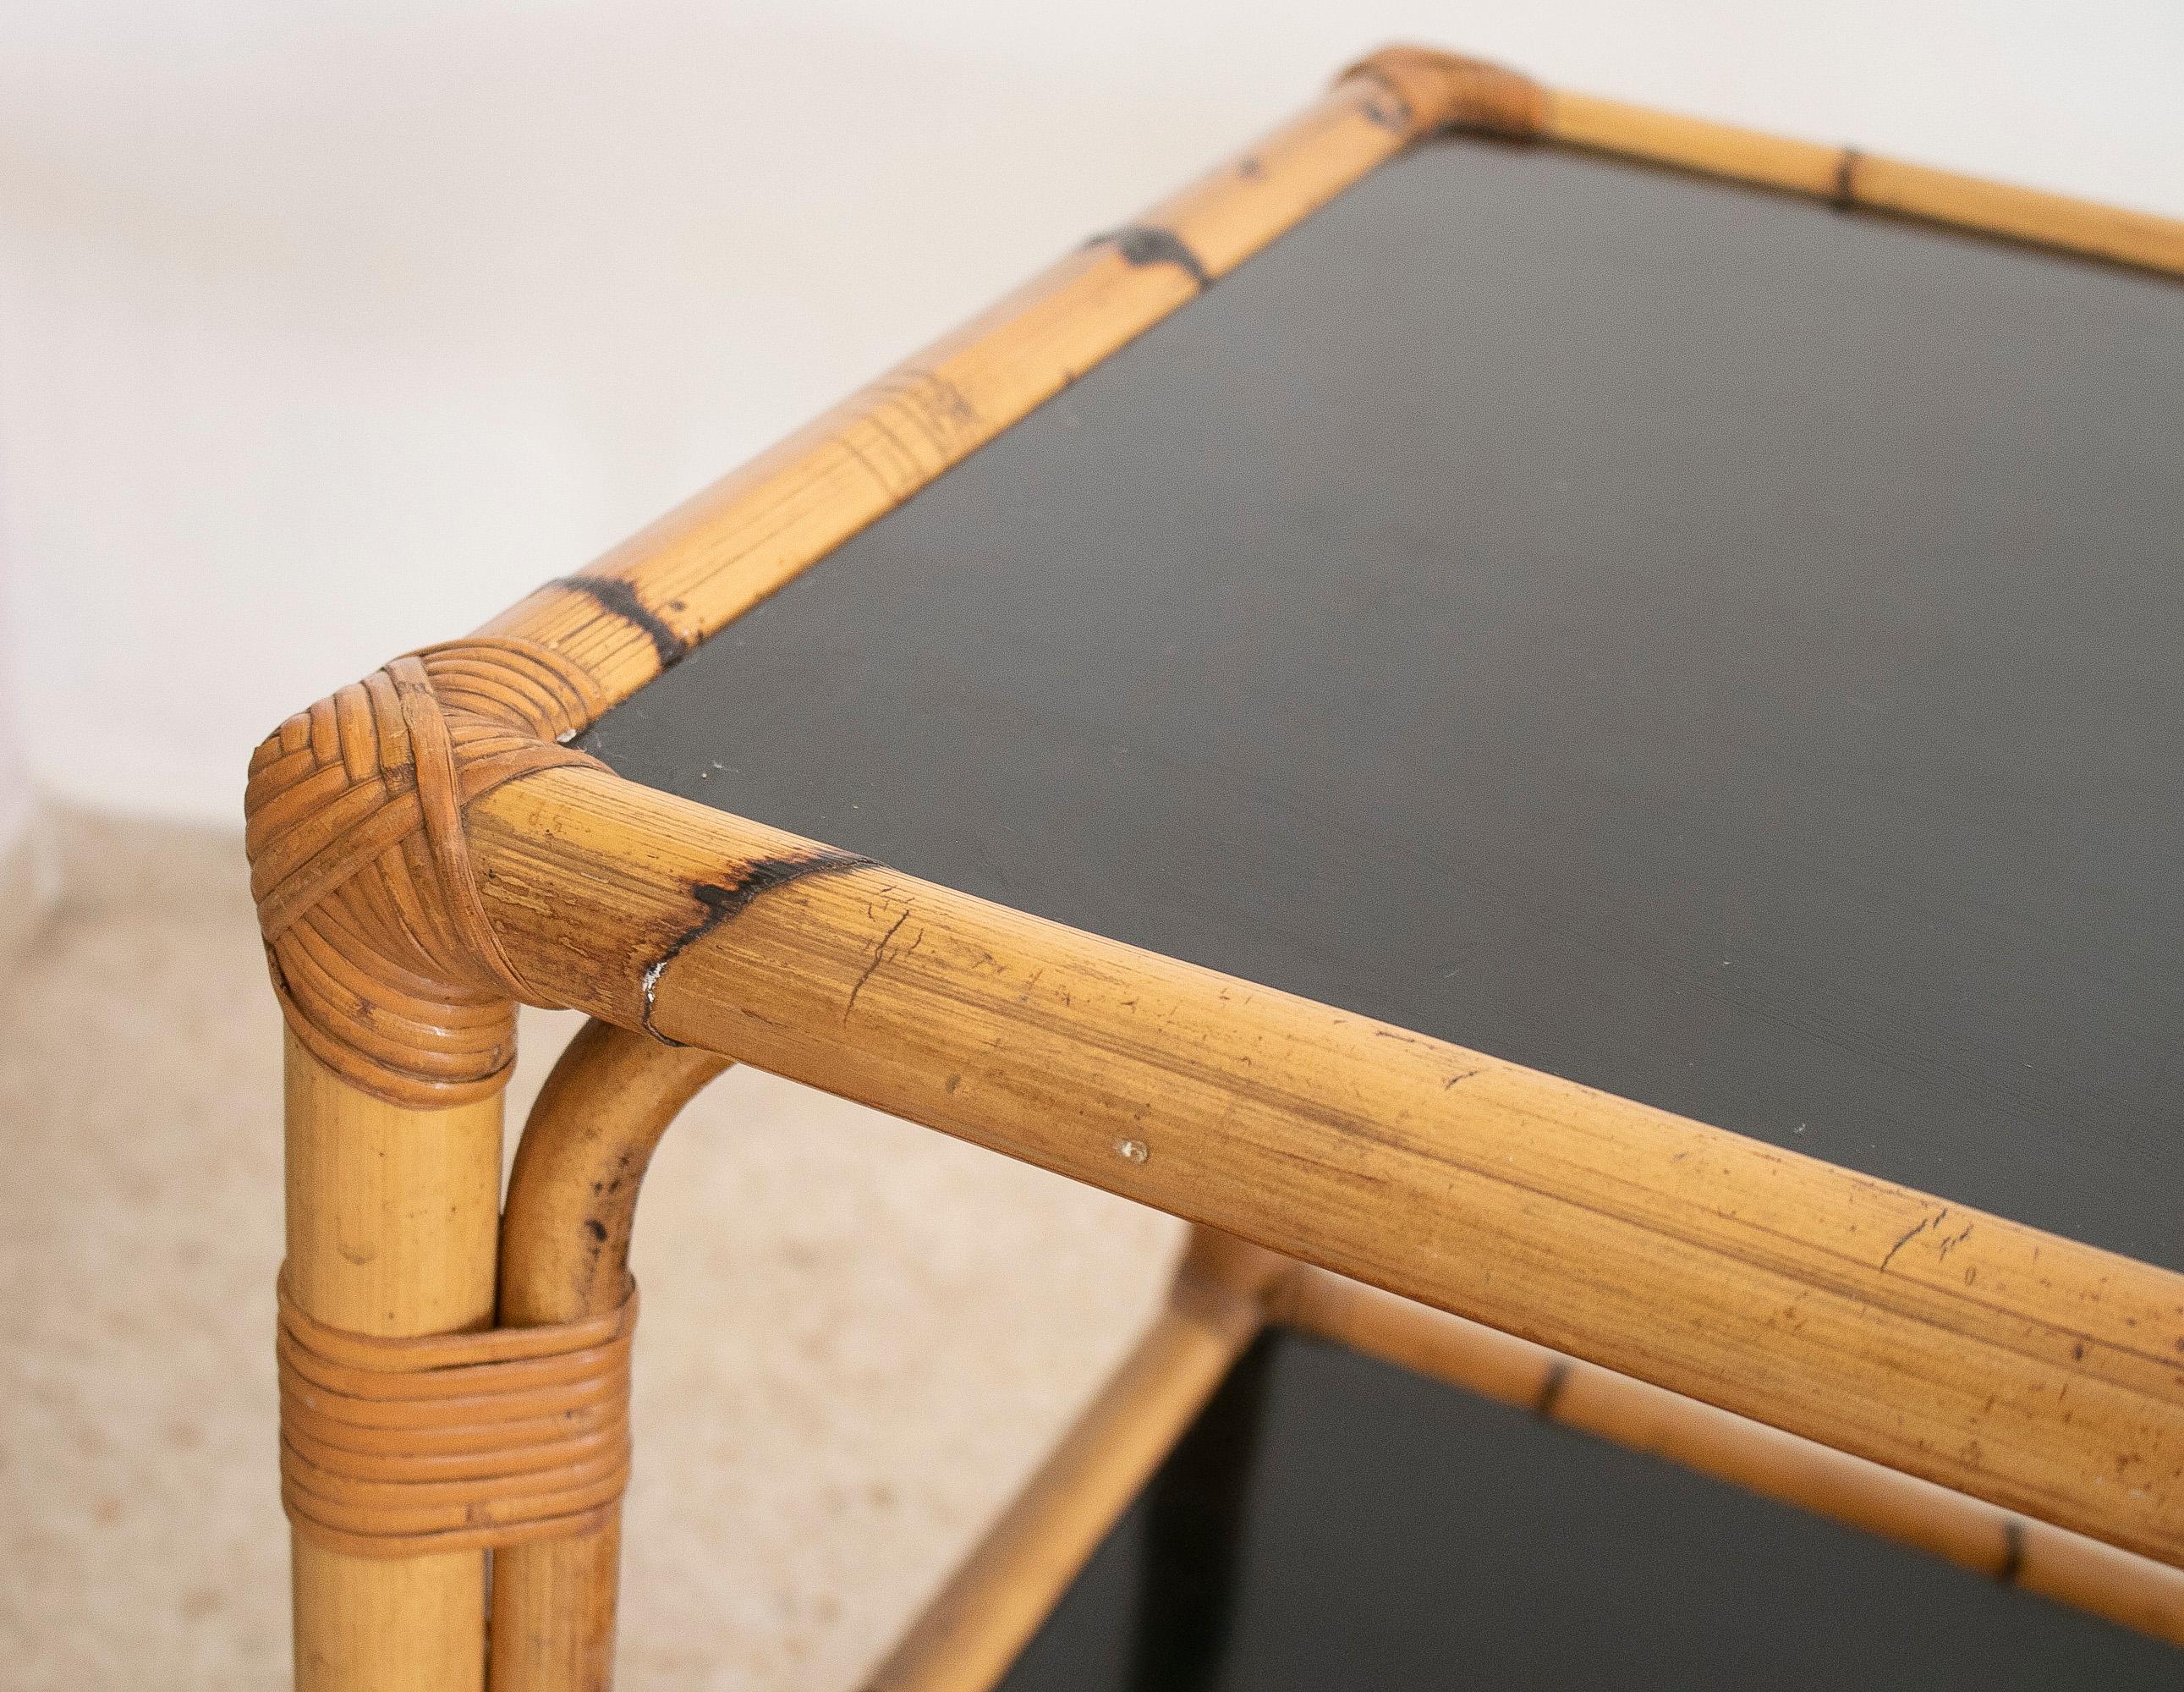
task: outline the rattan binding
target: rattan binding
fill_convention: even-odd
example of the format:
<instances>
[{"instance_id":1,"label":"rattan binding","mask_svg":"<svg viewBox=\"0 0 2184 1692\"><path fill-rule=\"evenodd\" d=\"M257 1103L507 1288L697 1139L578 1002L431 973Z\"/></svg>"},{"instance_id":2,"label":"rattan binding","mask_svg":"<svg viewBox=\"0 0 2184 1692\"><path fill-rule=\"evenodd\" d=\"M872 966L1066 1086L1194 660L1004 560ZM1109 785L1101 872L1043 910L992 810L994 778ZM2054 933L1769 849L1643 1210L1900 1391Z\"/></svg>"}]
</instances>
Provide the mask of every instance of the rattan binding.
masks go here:
<instances>
[{"instance_id":1,"label":"rattan binding","mask_svg":"<svg viewBox=\"0 0 2184 1692\"><path fill-rule=\"evenodd\" d=\"M501 1546L585 1533L607 1516L623 1490L630 1468L629 1361L638 1304L633 1281L614 1311L569 1323L393 1339L331 1327L304 1315L290 1298L282 1276L277 1342L283 1504L298 1532L347 1554L387 1558Z\"/></svg>"},{"instance_id":2,"label":"rattan binding","mask_svg":"<svg viewBox=\"0 0 2184 1692\"><path fill-rule=\"evenodd\" d=\"M597 717L604 701L587 673L553 651L521 639L476 636L404 656L290 718L256 749L245 797L247 850L273 980L291 1029L313 1055L357 1087L410 1108L443 1108L496 1092L514 1060L514 1000L539 1003L511 969L480 899L461 817L463 805L504 781L558 764L594 762L558 744Z\"/></svg>"}]
</instances>

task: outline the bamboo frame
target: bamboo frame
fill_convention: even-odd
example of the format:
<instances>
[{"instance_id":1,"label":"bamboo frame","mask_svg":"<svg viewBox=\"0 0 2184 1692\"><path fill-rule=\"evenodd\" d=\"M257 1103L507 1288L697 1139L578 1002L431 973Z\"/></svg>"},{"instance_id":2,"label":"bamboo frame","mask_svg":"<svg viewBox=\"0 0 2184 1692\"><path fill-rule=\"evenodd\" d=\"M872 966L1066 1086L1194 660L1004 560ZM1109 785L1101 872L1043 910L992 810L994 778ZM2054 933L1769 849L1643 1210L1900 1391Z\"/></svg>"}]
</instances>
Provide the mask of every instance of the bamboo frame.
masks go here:
<instances>
[{"instance_id":1,"label":"bamboo frame","mask_svg":"<svg viewBox=\"0 0 2184 1692\"><path fill-rule=\"evenodd\" d=\"M1127 228L1102 239L577 576L548 585L461 645L407 662L284 725L253 763L253 852L291 1036L290 1276L308 1314L372 1332L446 1332L493 1317L491 1191L510 1000L575 1004L627 1031L581 1041L527 1134L501 1248L500 1321L519 1325L590 1309L602 1283L571 1269L570 1223L597 1222L626 1253L629 1212L587 1212L578 1186L602 1145L650 1143L685 1097L732 1055L1138 1198L1272 1249L1605 1367L1651 1409L1679 1393L1910 1474L1869 1522L1848 1482L1802 1500L1967 1559L1992 1555L1992 1513L1942 1488L2184 1565L2184 1279L1417 1036L1071 931L622 782L555 744L1420 136L1452 125L1606 151L2173 272L2184 271L2184 225L1557 92L1477 62L1396 48L1360 64L1295 120ZM477 1684L480 1553L359 1566L298 1547L298 1681L310 1686ZM495 1554L494 1684L604 1684L611 1641L613 1532ZM1177 1427L1242 1325L1176 1306L1139 1368L1022 1516L1020 1539L1039 1543L1144 1463L1088 1459L1149 1402ZM2145 1598L2140 1567L2028 1527L2013 1542L2020 1578L2162 1631L2169 1589ZM1447 1365L1467 1345L1309 1276L1283 1282L1299 1321L1343 1321ZM1676 1422L1675 1452L1765 1489L1780 1477L1721 1416Z\"/></svg>"}]
</instances>

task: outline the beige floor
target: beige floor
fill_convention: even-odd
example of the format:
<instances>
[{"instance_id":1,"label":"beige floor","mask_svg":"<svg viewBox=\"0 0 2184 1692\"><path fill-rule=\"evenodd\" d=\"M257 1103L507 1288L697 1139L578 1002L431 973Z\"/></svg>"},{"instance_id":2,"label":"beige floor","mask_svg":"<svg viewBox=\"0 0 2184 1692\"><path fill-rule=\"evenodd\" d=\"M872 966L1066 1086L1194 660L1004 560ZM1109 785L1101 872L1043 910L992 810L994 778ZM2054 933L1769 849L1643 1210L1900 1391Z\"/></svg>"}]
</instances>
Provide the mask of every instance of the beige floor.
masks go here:
<instances>
[{"instance_id":1,"label":"beige floor","mask_svg":"<svg viewBox=\"0 0 2184 1692\"><path fill-rule=\"evenodd\" d=\"M621 1683L629 1688L850 1688L1040 1455L1147 1317L1178 1238L1167 1219L766 1076L734 1070L693 1107L662 1148L648 1185L635 1259L646 1293L635 1388L639 1446L624 1580ZM277 1018L264 980L234 840L169 829L75 823L64 831L69 902L0 976L0 1685L8 1688L272 1687L287 1684L285 1537L274 1485L270 1288L280 1249ZM519 1111L574 1019L541 1015L526 1025Z\"/></svg>"}]
</instances>

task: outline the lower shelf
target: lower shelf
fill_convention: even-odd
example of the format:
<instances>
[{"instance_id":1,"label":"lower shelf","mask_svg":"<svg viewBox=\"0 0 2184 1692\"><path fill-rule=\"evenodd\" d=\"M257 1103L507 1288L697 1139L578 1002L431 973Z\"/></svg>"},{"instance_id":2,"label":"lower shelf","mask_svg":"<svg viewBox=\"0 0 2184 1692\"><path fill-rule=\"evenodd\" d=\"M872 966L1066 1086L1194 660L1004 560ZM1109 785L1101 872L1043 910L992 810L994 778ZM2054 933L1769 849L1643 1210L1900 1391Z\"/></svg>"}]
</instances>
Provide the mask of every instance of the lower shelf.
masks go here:
<instances>
[{"instance_id":1,"label":"lower shelf","mask_svg":"<svg viewBox=\"0 0 2184 1692\"><path fill-rule=\"evenodd\" d=\"M1012 1692L1424 1692L1467 1684L1498 1689L1904 1689L2166 1688L2184 1684L2184 1655L2124 1629L1646 1456L1603 1444L1346 1349L1279 1332L1254 1345L1150 1485L1116 1527L1002 1684Z\"/></svg>"}]
</instances>

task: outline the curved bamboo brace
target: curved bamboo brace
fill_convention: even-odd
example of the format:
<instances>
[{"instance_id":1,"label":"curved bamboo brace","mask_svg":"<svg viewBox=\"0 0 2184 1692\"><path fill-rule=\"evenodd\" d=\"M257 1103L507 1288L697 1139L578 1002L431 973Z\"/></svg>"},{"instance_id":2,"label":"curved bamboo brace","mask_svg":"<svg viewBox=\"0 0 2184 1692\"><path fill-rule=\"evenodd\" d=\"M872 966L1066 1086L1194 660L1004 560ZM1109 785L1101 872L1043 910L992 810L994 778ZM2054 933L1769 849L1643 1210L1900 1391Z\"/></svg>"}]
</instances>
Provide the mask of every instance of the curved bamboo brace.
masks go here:
<instances>
[{"instance_id":1,"label":"curved bamboo brace","mask_svg":"<svg viewBox=\"0 0 2184 1692\"><path fill-rule=\"evenodd\" d=\"M512 1327L566 1321L611 1310L622 1298L638 1196L652 1151L682 1107L726 1067L729 1060L592 1021L573 1040L548 1077L519 1143L501 1226L499 1323ZM495 1692L592 1692L611 1684L620 1541L619 1509L600 1528L582 1536L510 1547L495 1553L492 1588L491 1684Z\"/></svg>"}]
</instances>

